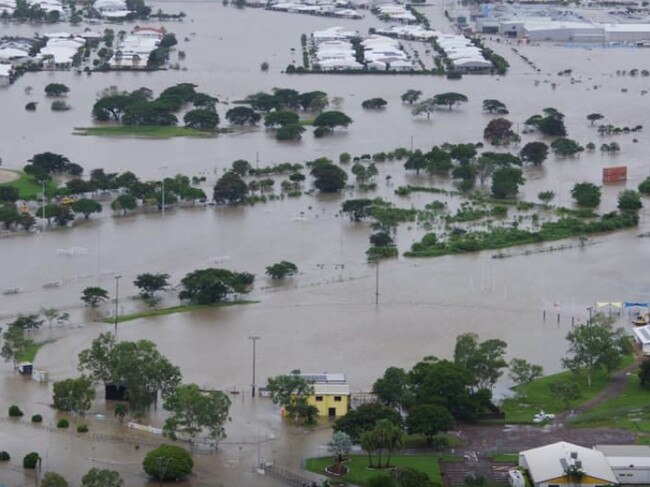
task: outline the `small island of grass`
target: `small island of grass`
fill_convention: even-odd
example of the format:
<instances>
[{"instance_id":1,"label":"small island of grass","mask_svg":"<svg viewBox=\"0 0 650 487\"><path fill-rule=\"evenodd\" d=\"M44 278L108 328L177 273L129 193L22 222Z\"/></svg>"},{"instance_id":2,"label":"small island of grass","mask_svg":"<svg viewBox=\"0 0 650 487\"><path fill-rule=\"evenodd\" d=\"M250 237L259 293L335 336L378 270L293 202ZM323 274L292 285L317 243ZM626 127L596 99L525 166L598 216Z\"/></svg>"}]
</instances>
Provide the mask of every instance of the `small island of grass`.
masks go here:
<instances>
[{"instance_id":1,"label":"small island of grass","mask_svg":"<svg viewBox=\"0 0 650 487\"><path fill-rule=\"evenodd\" d=\"M189 127L169 126L139 126L122 125L118 126L88 127L76 127L72 135L91 136L120 137L132 137L158 139L167 139L177 137L210 138L227 131L225 129L209 130L201 130Z\"/></svg>"},{"instance_id":2,"label":"small island of grass","mask_svg":"<svg viewBox=\"0 0 650 487\"><path fill-rule=\"evenodd\" d=\"M208 305L194 304L186 304L172 307L152 309L118 316L118 323L136 320L139 319L194 311L212 308L225 307L238 305L251 304L258 302L259 301L245 300L237 300L235 301L223 301ZM105 323L114 323L115 321L114 317L104 319Z\"/></svg>"}]
</instances>

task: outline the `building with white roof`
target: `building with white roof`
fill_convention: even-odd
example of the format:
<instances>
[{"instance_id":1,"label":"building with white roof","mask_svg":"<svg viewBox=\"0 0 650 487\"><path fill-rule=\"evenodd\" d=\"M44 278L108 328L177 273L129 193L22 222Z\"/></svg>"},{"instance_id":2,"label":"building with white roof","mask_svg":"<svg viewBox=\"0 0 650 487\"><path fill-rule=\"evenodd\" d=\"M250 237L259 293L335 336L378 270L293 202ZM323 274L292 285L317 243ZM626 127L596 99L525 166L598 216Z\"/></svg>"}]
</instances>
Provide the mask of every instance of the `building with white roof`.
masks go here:
<instances>
[{"instance_id":1,"label":"building with white roof","mask_svg":"<svg viewBox=\"0 0 650 487\"><path fill-rule=\"evenodd\" d=\"M413 13L401 5L393 4L387 4L383 5L380 5L375 8L379 17L389 21L395 21L403 23L416 23L417 20Z\"/></svg>"},{"instance_id":2,"label":"building with white roof","mask_svg":"<svg viewBox=\"0 0 650 487\"><path fill-rule=\"evenodd\" d=\"M575 487L602 487L619 483L603 452L562 441L556 443L520 452L519 457L519 466L527 470L534 487L552 487L566 484ZM583 474L579 479L568 474L573 470L578 471Z\"/></svg>"},{"instance_id":3,"label":"building with white roof","mask_svg":"<svg viewBox=\"0 0 650 487\"><path fill-rule=\"evenodd\" d=\"M354 38L360 37L359 32L346 30L344 27L337 26L319 31L312 32L312 38L315 44L318 45L324 42L335 41L349 41Z\"/></svg>"},{"instance_id":4,"label":"building with white roof","mask_svg":"<svg viewBox=\"0 0 650 487\"><path fill-rule=\"evenodd\" d=\"M332 417L343 416L348 412L349 408L350 389L344 374L338 373L333 374L329 373L316 374L308 373L299 375L313 386L313 394L308 397L308 404L315 406L318 410L318 415Z\"/></svg>"},{"instance_id":5,"label":"building with white roof","mask_svg":"<svg viewBox=\"0 0 650 487\"><path fill-rule=\"evenodd\" d=\"M362 41L364 49L364 57L370 69L386 70L405 71L413 70L413 63L409 57L402 49L398 41L392 38L378 35L373 35Z\"/></svg>"},{"instance_id":6,"label":"building with white roof","mask_svg":"<svg viewBox=\"0 0 650 487\"><path fill-rule=\"evenodd\" d=\"M641 349L644 355L650 355L650 325L646 325L644 326L637 326L633 328L633 335L635 340Z\"/></svg>"},{"instance_id":7,"label":"building with white roof","mask_svg":"<svg viewBox=\"0 0 650 487\"><path fill-rule=\"evenodd\" d=\"M615 24L600 24L604 31L605 41L608 42L634 42L650 40L650 23L639 24L637 23L619 23Z\"/></svg>"},{"instance_id":8,"label":"building with white roof","mask_svg":"<svg viewBox=\"0 0 650 487\"><path fill-rule=\"evenodd\" d=\"M9 84L11 79L12 67L10 64L0 64L0 86L5 86Z\"/></svg>"},{"instance_id":9,"label":"building with white roof","mask_svg":"<svg viewBox=\"0 0 650 487\"><path fill-rule=\"evenodd\" d=\"M48 39L46 46L41 49L39 56L43 59L45 68L54 69L69 69L72 65L74 57L77 53L85 44L85 39L78 37L72 38L56 38Z\"/></svg>"},{"instance_id":10,"label":"building with white roof","mask_svg":"<svg viewBox=\"0 0 650 487\"><path fill-rule=\"evenodd\" d=\"M29 56L29 50L9 46L5 47L0 45L0 62L5 62L14 61L20 59L25 58Z\"/></svg>"},{"instance_id":11,"label":"building with white roof","mask_svg":"<svg viewBox=\"0 0 650 487\"><path fill-rule=\"evenodd\" d=\"M481 49L476 46L466 36L445 34L437 36L436 41L439 47L443 49L447 58L455 70L461 72L488 72L493 68L492 63L484 57Z\"/></svg>"},{"instance_id":12,"label":"building with white roof","mask_svg":"<svg viewBox=\"0 0 650 487\"><path fill-rule=\"evenodd\" d=\"M604 454L618 481L621 484L640 485L638 484L650 485L650 446L646 445L597 445L593 447Z\"/></svg>"},{"instance_id":13,"label":"building with white roof","mask_svg":"<svg viewBox=\"0 0 650 487\"><path fill-rule=\"evenodd\" d=\"M436 37L440 34L435 31L426 29L419 25L395 25L387 28L383 28L375 29L375 34L384 36L393 37L410 40L426 41Z\"/></svg>"}]
</instances>

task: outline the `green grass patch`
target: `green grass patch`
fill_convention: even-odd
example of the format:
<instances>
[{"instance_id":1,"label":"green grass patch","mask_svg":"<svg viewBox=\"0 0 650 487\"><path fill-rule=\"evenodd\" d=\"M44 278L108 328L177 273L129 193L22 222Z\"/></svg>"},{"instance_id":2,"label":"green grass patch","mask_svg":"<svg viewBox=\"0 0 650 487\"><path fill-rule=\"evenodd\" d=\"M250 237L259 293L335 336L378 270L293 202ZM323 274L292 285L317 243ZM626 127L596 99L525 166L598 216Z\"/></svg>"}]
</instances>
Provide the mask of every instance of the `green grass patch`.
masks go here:
<instances>
[{"instance_id":1,"label":"green grass patch","mask_svg":"<svg viewBox=\"0 0 650 487\"><path fill-rule=\"evenodd\" d=\"M599 405L576 418L570 423L574 426L585 427L609 427L622 428L641 433L650 433L650 390L641 387L636 373L632 373L628 376L626 387L622 393Z\"/></svg>"},{"instance_id":2,"label":"green grass patch","mask_svg":"<svg viewBox=\"0 0 650 487\"><path fill-rule=\"evenodd\" d=\"M41 347L47 344L56 341L52 339L39 342L34 342L28 347L27 347L25 351L17 357L17 362L34 362L36 356Z\"/></svg>"},{"instance_id":3,"label":"green grass patch","mask_svg":"<svg viewBox=\"0 0 650 487\"><path fill-rule=\"evenodd\" d=\"M517 386L512 389L516 392L516 397L504 399L501 409L506 413L506 423L519 423L524 424L533 422L533 417L542 410L548 413L556 414L568 409L572 409L596 396L607 386L610 376L602 371L592 374L592 386L588 388L586 376L567 371L537 379L530 383ZM575 381L580 391L580 397L570 402L566 406L550 393L550 384L561 381ZM626 355L622 360L621 368L628 366L634 362L634 356Z\"/></svg>"},{"instance_id":4,"label":"green grass patch","mask_svg":"<svg viewBox=\"0 0 650 487\"><path fill-rule=\"evenodd\" d=\"M491 461L495 463L506 463L517 464L520 456L516 453L496 453L488 455Z\"/></svg>"},{"instance_id":5,"label":"green grass patch","mask_svg":"<svg viewBox=\"0 0 650 487\"><path fill-rule=\"evenodd\" d=\"M410 467L426 473L432 482L442 483L442 479L440 469L440 462L459 462L463 460L460 457L452 455L442 454L444 455L397 455L391 456L391 466L404 467ZM349 473L344 477L339 477L331 476L364 487L371 478L382 476L389 476L388 472L368 469L368 457L365 455L356 455L351 457L345 464L349 469ZM324 469L334 463L332 457L308 458L305 463L305 469L318 474L327 475ZM376 462L374 455L372 459Z\"/></svg>"},{"instance_id":6,"label":"green grass patch","mask_svg":"<svg viewBox=\"0 0 650 487\"><path fill-rule=\"evenodd\" d=\"M313 126L313 121L314 123L315 118L308 118L304 119L300 119L298 123L302 126Z\"/></svg>"},{"instance_id":7,"label":"green grass patch","mask_svg":"<svg viewBox=\"0 0 650 487\"><path fill-rule=\"evenodd\" d=\"M118 323L136 320L145 318L168 315L171 314L188 312L206 309L256 303L259 301L243 300L238 300L236 301L226 301L217 303L210 305L189 304L170 307L166 308L152 309L134 313L122 315L118 315ZM115 318L107 318L102 321L109 323L115 323Z\"/></svg>"},{"instance_id":8,"label":"green grass patch","mask_svg":"<svg viewBox=\"0 0 650 487\"><path fill-rule=\"evenodd\" d=\"M454 448L460 446L461 442L455 435L441 434L435 435L432 449L437 450L442 450L448 448ZM403 447L409 449L419 449L428 448L426 444L426 440L424 436L420 434L406 434L403 438Z\"/></svg>"},{"instance_id":9,"label":"green grass patch","mask_svg":"<svg viewBox=\"0 0 650 487\"><path fill-rule=\"evenodd\" d=\"M16 188L19 193L19 198L23 200L34 200L42 198L43 186L32 177L20 171L12 171L18 173L20 178L6 183L2 183L3 186L8 186ZM45 190L46 196L52 196L56 194L57 188L57 183L53 180L51 180L45 184Z\"/></svg>"},{"instance_id":10,"label":"green grass patch","mask_svg":"<svg viewBox=\"0 0 650 487\"><path fill-rule=\"evenodd\" d=\"M194 128L174 126L121 126L89 127L75 127L72 135L91 136L124 137L133 137L157 139L166 139L176 137L208 138L227 131L227 129L220 129L213 131L202 131Z\"/></svg>"}]
</instances>

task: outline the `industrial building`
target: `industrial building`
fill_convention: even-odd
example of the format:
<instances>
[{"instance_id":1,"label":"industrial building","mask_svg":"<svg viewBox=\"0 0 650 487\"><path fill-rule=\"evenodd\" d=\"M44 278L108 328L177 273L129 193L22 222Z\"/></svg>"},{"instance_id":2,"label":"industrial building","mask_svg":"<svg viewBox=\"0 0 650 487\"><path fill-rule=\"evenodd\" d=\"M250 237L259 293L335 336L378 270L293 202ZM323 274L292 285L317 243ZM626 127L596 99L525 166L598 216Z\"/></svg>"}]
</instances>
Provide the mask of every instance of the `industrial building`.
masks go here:
<instances>
[{"instance_id":1,"label":"industrial building","mask_svg":"<svg viewBox=\"0 0 650 487\"><path fill-rule=\"evenodd\" d=\"M476 32L487 34L500 34L507 37L524 39L537 42L541 41L562 42L615 44L638 44L650 40L650 23L625 23L621 22L603 23L593 21L580 14L573 11L556 7L540 6L530 6L482 5L480 13L474 16Z\"/></svg>"},{"instance_id":2,"label":"industrial building","mask_svg":"<svg viewBox=\"0 0 650 487\"><path fill-rule=\"evenodd\" d=\"M646 445L596 445L594 449L603 453L617 479L619 484L644 485L650 485L650 446Z\"/></svg>"}]
</instances>

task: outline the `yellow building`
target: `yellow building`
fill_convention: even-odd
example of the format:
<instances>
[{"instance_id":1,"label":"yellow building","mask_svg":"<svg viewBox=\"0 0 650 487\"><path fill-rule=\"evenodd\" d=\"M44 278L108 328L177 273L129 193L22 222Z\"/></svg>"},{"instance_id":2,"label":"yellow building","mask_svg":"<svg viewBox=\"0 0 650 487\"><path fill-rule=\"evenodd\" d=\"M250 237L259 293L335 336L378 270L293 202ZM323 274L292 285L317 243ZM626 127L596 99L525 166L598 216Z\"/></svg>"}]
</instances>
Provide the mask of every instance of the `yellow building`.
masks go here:
<instances>
[{"instance_id":1,"label":"yellow building","mask_svg":"<svg viewBox=\"0 0 650 487\"><path fill-rule=\"evenodd\" d=\"M301 374L302 377L313 385L314 393L308 397L308 404L317 407L319 416L333 417L344 416L348 412L350 404L350 389L344 374L332 374L324 373L322 374Z\"/></svg>"},{"instance_id":2,"label":"yellow building","mask_svg":"<svg viewBox=\"0 0 650 487\"><path fill-rule=\"evenodd\" d=\"M563 486L578 487L601 487L618 484L618 481L604 454L599 451L583 447L563 441L520 452L519 457L519 466L528 471L533 487L559 487Z\"/></svg>"}]
</instances>

